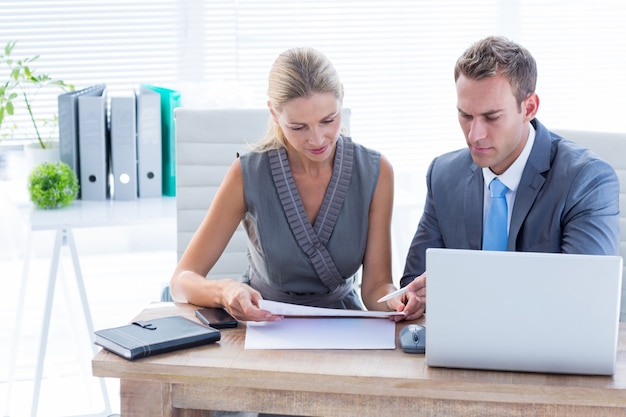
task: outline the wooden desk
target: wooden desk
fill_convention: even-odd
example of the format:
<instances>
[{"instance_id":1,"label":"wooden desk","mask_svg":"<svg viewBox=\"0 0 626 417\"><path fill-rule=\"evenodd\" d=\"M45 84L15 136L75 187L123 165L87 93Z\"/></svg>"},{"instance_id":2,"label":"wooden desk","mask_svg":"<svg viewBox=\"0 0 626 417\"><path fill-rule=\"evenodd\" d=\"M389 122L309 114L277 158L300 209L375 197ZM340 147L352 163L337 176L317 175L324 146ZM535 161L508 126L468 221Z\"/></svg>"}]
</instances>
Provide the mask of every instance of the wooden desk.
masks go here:
<instances>
[{"instance_id":1,"label":"wooden desk","mask_svg":"<svg viewBox=\"0 0 626 417\"><path fill-rule=\"evenodd\" d=\"M241 324L237 329L222 329L222 339L218 343L130 362L106 351L99 352L91 362L94 376L121 378L121 397L122 417L149 416L211 416L210 412L197 410L237 410L317 416L412 416L566 416L626 416L626 326L621 323L617 372L613 377L597 376L558 375L431 368L426 365L424 355L403 353L401 349L365 351L289 350L244 350L245 324ZM160 303L148 307L139 317L145 319L178 314L193 318L195 306L184 304ZM400 322L398 330L405 324Z\"/></svg>"}]
</instances>

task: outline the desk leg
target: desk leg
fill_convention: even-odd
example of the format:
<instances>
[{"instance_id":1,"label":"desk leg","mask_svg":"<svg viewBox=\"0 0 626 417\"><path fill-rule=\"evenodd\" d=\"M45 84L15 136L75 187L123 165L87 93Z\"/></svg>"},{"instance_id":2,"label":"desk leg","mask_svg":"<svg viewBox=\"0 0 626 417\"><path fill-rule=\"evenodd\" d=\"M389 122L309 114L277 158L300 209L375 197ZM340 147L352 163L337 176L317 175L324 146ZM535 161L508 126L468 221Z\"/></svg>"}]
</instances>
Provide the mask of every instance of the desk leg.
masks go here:
<instances>
[{"instance_id":1,"label":"desk leg","mask_svg":"<svg viewBox=\"0 0 626 417\"><path fill-rule=\"evenodd\" d=\"M95 341L95 332L92 319L83 278L73 234L71 229L64 229L64 238L66 238L71 255L76 281L80 296L83 310L83 314L89 334L93 355L97 354L98 349L94 343ZM104 377L99 379L100 387L104 401L105 411L110 414L111 408L108 394Z\"/></svg>"},{"instance_id":2,"label":"desk leg","mask_svg":"<svg viewBox=\"0 0 626 417\"><path fill-rule=\"evenodd\" d=\"M29 272L30 261L32 245L32 231L28 231L27 238L22 269L22 274L19 293L18 297L16 317L14 327L11 352L8 367L7 388L6 395L5 410L4 415L9 416L11 412L11 397L15 376L15 368L17 360L17 354L19 346L20 333L21 329L23 314L25 297Z\"/></svg>"},{"instance_id":3,"label":"desk leg","mask_svg":"<svg viewBox=\"0 0 626 417\"><path fill-rule=\"evenodd\" d=\"M56 231L54 247L49 274L48 285L40 338L40 344L35 376L31 412L31 417L36 417L37 415L45 355L47 345L52 308L59 265L61 246L66 244L69 246L84 314L88 329L93 353L97 353L97 348L93 345L94 337L94 329L81 270L77 254L76 247L71 229L62 228ZM32 248L32 231L29 230L22 274L22 279L18 301L18 306L7 385L7 398L5 415L10 415L10 407L11 391L14 380L14 376L25 297L29 272L30 259ZM99 378L105 406L104 412L106 416L112 412L104 378Z\"/></svg>"},{"instance_id":4,"label":"desk leg","mask_svg":"<svg viewBox=\"0 0 626 417\"><path fill-rule=\"evenodd\" d=\"M173 408L171 402L171 384L157 382L120 379L121 411L121 417L211 417L215 415L209 410L193 410Z\"/></svg>"},{"instance_id":5,"label":"desk leg","mask_svg":"<svg viewBox=\"0 0 626 417\"><path fill-rule=\"evenodd\" d=\"M157 382L120 379L121 417L172 417L171 411L170 388L169 384Z\"/></svg>"},{"instance_id":6,"label":"desk leg","mask_svg":"<svg viewBox=\"0 0 626 417\"><path fill-rule=\"evenodd\" d=\"M31 417L36 417L37 413L41 383L43 375L43 368L47 343L52 308L58 269L61 247L63 239L63 231L59 229L56 233L52 259L49 273L48 288L44 310L44 314L40 340L40 345L35 377L31 413Z\"/></svg>"}]
</instances>

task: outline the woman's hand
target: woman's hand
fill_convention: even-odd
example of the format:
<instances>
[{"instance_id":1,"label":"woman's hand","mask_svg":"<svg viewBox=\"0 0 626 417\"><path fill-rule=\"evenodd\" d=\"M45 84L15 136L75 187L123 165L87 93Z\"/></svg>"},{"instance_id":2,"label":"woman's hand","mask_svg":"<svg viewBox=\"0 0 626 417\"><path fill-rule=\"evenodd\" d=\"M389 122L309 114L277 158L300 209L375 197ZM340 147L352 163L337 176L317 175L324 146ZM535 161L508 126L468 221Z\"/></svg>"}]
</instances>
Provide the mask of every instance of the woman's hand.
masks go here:
<instances>
[{"instance_id":1,"label":"woman's hand","mask_svg":"<svg viewBox=\"0 0 626 417\"><path fill-rule=\"evenodd\" d=\"M259 292L248 285L235 281L230 281L223 287L222 296L222 305L232 316L239 320L246 321L277 321L282 320L283 316L279 315L275 315L268 311L259 308L259 302L262 298Z\"/></svg>"},{"instance_id":2,"label":"woman's hand","mask_svg":"<svg viewBox=\"0 0 626 417\"><path fill-rule=\"evenodd\" d=\"M426 303L426 272L415 279L407 285L407 292L400 297L387 301L389 307L396 311L401 311L405 312L405 317L394 317L395 321L404 320L414 320L422 317L425 311Z\"/></svg>"}]
</instances>

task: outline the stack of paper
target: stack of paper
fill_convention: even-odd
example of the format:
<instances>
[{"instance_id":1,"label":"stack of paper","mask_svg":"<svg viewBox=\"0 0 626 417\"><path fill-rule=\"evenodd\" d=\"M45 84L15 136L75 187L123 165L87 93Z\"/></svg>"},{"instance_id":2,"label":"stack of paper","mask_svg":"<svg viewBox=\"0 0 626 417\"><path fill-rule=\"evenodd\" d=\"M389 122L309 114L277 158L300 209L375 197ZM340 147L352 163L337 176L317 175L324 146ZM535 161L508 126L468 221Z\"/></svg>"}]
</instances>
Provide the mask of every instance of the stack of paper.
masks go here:
<instances>
[{"instance_id":1,"label":"stack of paper","mask_svg":"<svg viewBox=\"0 0 626 417\"><path fill-rule=\"evenodd\" d=\"M250 349L395 349L395 322L388 317L399 315L403 317L404 313L392 312L331 309L304 306L261 300L260 307L275 314L286 316L283 320L275 322L247 322L245 348Z\"/></svg>"}]
</instances>

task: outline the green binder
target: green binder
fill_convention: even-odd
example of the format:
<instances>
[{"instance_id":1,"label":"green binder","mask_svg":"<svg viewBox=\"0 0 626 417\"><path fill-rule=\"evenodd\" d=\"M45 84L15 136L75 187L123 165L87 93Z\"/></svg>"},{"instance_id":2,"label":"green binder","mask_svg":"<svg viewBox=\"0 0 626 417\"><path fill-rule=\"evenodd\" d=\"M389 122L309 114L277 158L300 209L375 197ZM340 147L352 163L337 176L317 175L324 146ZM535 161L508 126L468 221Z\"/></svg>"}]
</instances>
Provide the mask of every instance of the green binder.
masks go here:
<instances>
[{"instance_id":1,"label":"green binder","mask_svg":"<svg viewBox=\"0 0 626 417\"><path fill-rule=\"evenodd\" d=\"M177 91L163 87L143 84L143 86L160 94L161 100L162 147L162 194L165 196L176 196L176 150L175 131L174 110L181 106L181 94Z\"/></svg>"}]
</instances>

